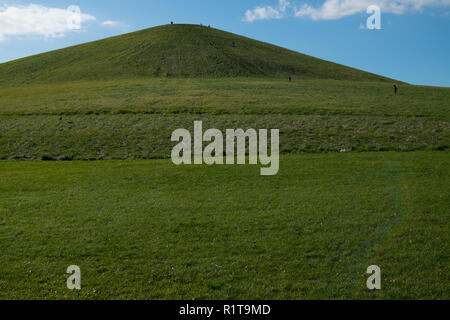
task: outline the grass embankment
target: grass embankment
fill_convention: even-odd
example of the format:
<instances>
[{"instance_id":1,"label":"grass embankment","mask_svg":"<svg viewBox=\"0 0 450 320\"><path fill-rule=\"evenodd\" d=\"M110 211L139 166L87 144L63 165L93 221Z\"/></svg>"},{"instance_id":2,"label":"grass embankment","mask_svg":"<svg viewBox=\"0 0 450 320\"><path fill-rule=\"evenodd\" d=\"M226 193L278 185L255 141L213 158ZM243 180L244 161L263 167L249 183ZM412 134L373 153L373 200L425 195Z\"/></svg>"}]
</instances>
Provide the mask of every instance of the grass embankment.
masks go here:
<instances>
[{"instance_id":1,"label":"grass embankment","mask_svg":"<svg viewBox=\"0 0 450 320\"><path fill-rule=\"evenodd\" d=\"M99 299L128 298L132 299L273 298L303 299L308 298L448 298L449 251L449 170L447 153L435 152L379 153L282 156L279 176L261 177L256 166L175 167L169 160L145 161L59 162L0 162L0 243L2 250L0 258L0 298L53 299L68 298ZM383 290L369 293L365 287L367 266L376 264L382 267ZM66 268L74 263L82 269L82 291L74 293L65 288Z\"/></svg>"},{"instance_id":2,"label":"grass embankment","mask_svg":"<svg viewBox=\"0 0 450 320\"><path fill-rule=\"evenodd\" d=\"M324 80L298 80L291 82L273 79L142 79L138 80L41 85L0 89L0 159L50 159L59 160L168 158L173 145L170 141L171 133L178 128L192 128L194 120L203 120L205 128L279 128L281 133L281 151L285 153L302 152L387 151L448 150L450 143L450 89L412 86L401 86L399 95L394 96L391 84Z\"/></svg>"}]
</instances>

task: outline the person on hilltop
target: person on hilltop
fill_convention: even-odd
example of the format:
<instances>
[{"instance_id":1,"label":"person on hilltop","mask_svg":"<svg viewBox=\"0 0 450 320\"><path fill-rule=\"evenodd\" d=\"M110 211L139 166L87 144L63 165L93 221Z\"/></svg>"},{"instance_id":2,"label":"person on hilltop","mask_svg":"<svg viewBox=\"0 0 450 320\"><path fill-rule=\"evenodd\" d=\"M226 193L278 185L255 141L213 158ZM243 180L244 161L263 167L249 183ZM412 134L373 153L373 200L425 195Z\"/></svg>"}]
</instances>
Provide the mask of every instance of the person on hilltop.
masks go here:
<instances>
[{"instance_id":1,"label":"person on hilltop","mask_svg":"<svg viewBox=\"0 0 450 320\"><path fill-rule=\"evenodd\" d=\"M395 85L393 86L394 88L394 94L397 95L398 89L399 88Z\"/></svg>"}]
</instances>

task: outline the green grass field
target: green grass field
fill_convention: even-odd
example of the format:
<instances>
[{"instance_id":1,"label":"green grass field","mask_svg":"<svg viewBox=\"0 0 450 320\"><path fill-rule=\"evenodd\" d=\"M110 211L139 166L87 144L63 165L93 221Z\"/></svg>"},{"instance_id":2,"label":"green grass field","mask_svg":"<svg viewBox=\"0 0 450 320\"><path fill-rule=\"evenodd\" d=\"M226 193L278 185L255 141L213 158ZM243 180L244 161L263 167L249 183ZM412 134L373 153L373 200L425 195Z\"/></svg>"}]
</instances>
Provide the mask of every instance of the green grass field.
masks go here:
<instances>
[{"instance_id":1,"label":"green grass field","mask_svg":"<svg viewBox=\"0 0 450 320\"><path fill-rule=\"evenodd\" d=\"M298 299L449 298L447 276L449 272L449 167L448 154L439 152L331 154L282 156L279 176L260 177L258 168L249 166L175 167L169 160L137 161L64 162L1 162L0 240L2 245L0 288L0 298L85 299L194 299L277 298ZM65 288L65 269L72 264L80 265L82 272L82 290L74 294ZM376 264L382 267L383 290L369 293L365 286L367 266Z\"/></svg>"},{"instance_id":2,"label":"green grass field","mask_svg":"<svg viewBox=\"0 0 450 320\"><path fill-rule=\"evenodd\" d=\"M210 28L174 25L151 29L0 64L0 299L406 299L449 299L449 210L450 88L413 86ZM260 166L174 166L170 160L172 131L181 127L191 130L195 121L202 120L205 128L280 129L280 173L271 177L260 177ZM366 289L366 267L375 264L382 268L382 291L372 292ZM82 291L72 292L66 288L66 267L75 264L82 268ZM401 88L394 96L393 83Z\"/></svg>"}]
</instances>

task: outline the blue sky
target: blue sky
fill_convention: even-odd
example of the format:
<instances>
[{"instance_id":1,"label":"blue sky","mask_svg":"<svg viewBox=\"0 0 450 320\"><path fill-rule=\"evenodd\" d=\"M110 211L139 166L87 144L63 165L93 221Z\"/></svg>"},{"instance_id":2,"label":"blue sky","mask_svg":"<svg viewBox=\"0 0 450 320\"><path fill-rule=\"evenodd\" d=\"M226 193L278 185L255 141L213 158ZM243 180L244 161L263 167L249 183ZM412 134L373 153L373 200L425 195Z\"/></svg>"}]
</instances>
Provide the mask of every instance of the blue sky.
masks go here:
<instances>
[{"instance_id":1,"label":"blue sky","mask_svg":"<svg viewBox=\"0 0 450 320\"><path fill-rule=\"evenodd\" d=\"M130 0L126 1L104 0L64 0L6 1L0 0L0 63L29 55L168 23L172 21L179 23L210 24L214 27L278 45L317 57L415 84L450 86L450 0L253 0L229 0L225 1L205 0ZM77 5L81 10L81 30L67 30L65 22L69 5ZM365 10L372 4L381 8L381 30L368 30L366 21L371 16Z\"/></svg>"}]
</instances>

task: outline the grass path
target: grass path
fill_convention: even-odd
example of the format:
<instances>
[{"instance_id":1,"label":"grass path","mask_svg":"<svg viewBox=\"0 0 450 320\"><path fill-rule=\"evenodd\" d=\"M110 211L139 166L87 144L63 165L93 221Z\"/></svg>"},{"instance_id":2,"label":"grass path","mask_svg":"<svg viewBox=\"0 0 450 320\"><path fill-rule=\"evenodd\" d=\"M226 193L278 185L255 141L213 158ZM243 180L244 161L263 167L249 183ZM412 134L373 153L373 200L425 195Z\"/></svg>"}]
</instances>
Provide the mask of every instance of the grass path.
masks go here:
<instances>
[{"instance_id":1,"label":"grass path","mask_svg":"<svg viewBox=\"0 0 450 320\"><path fill-rule=\"evenodd\" d=\"M421 299L420 290L427 292L427 297L434 299L445 299L448 295L448 290L450 282L443 277L441 282L436 282L432 279L439 278L449 271L450 255L448 222L442 222L445 220L449 221L450 213L448 206L450 197L446 191L450 186L450 182L446 173L450 159L443 162L416 163L415 168L403 182L404 186L403 203L405 213L400 221L385 240L381 242L372 260L380 261L380 265L385 265L389 276L385 281L392 285L392 290L384 295L385 298ZM428 270L424 265L433 265L433 270ZM395 283L402 283L404 287L400 289ZM404 265L406 260L410 261L410 266ZM367 293L361 296L367 297Z\"/></svg>"}]
</instances>

